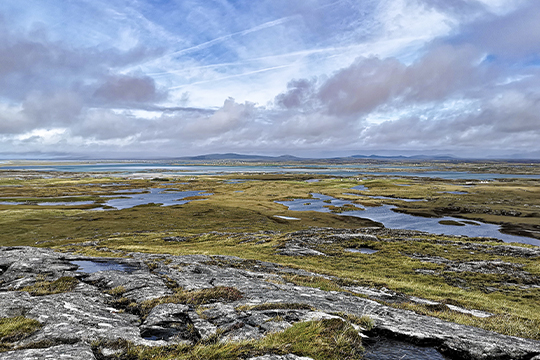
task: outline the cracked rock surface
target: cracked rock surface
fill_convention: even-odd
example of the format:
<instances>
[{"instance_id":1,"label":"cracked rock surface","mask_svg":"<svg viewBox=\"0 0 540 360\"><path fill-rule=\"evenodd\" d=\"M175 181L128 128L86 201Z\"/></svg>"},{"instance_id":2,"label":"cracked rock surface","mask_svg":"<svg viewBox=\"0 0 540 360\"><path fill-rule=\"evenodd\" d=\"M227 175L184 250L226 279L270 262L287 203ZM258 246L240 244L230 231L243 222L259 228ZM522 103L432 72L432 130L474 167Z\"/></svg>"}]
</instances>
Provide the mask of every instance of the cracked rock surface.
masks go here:
<instances>
[{"instance_id":1,"label":"cracked rock surface","mask_svg":"<svg viewBox=\"0 0 540 360\"><path fill-rule=\"evenodd\" d=\"M182 343L191 343L213 336L231 340L258 339L269 333L284 330L299 321L337 317L336 313L342 312L359 316L367 315L374 320L375 328L366 335L383 335L433 347L453 359L518 359L529 360L540 354L540 342L532 340L502 335L477 328L457 324L395 308L347 292L327 291L290 284L282 278L282 274L318 275L266 262L248 261L233 257L196 255L178 256L131 253L128 258L111 258L107 261L132 266L133 271L110 270L87 273L79 271L72 261L103 261L103 258L82 257L46 249L27 247L1 247L0 255L0 317L23 316L40 321L42 328L12 345L14 351L0 353L0 359L82 359L107 358L108 351L91 347L92 342L98 340L125 340L138 345L158 346ZM157 304L145 316L117 307L119 296L133 305L174 294L171 283L187 291L231 287L240 290L242 299L228 302L219 300L199 306L167 303ZM44 281L54 281L64 277L74 277L79 281L72 290L55 294L34 296L22 288ZM390 291L365 288L355 290L373 298L393 296ZM305 359L292 354L286 355L265 354L252 360L282 360ZM272 308L255 306L268 303L283 304ZM113 292L122 287L120 296Z\"/></svg>"}]
</instances>

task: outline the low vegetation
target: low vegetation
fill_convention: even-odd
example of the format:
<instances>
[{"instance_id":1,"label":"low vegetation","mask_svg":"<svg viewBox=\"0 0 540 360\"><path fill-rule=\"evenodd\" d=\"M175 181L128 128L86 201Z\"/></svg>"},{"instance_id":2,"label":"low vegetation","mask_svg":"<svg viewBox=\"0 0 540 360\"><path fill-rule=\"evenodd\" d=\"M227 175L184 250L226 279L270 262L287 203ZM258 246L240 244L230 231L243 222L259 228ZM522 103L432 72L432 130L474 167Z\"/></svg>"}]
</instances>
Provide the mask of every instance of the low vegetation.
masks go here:
<instances>
[{"instance_id":1,"label":"low vegetation","mask_svg":"<svg viewBox=\"0 0 540 360\"><path fill-rule=\"evenodd\" d=\"M29 292L32 296L40 296L49 295L68 292L74 290L78 283L78 280L72 277L65 276L58 279L54 281L38 281L33 285L22 288L21 291L25 291Z\"/></svg>"},{"instance_id":2,"label":"low vegetation","mask_svg":"<svg viewBox=\"0 0 540 360\"><path fill-rule=\"evenodd\" d=\"M170 359L185 360L199 360L203 359L214 360L247 358L267 354L274 354L281 355L293 353L299 356L309 356L316 360L353 360L362 358L363 349L360 335L352 326L339 319L330 319L328 320L300 322L281 332L273 333L260 340L237 342L224 341L216 342L212 339L201 342L193 346L183 345L160 347L148 347L138 346L125 342L117 342L113 343L101 342L94 343L93 347L97 350L104 347L122 349L121 355L115 358L121 360L145 360L149 359L160 360Z\"/></svg>"},{"instance_id":3,"label":"low vegetation","mask_svg":"<svg viewBox=\"0 0 540 360\"><path fill-rule=\"evenodd\" d=\"M502 224L506 231L540 237L540 188L538 180L498 180L489 182L416 178L398 179L371 175L364 178L332 178L320 175L320 181L307 183L313 175L261 174L254 175L206 176L168 180L183 181L183 185L172 185L172 181L131 180L110 178L74 178L0 178L0 196L14 201L19 198L33 200L23 205L0 205L0 246L25 245L38 246L96 256L119 256L134 252L160 253L177 255L198 254L239 256L247 261L233 265L250 267L249 261L268 261L325 275L321 277L283 275L283 280L303 286L311 286L331 291L347 291L352 286L367 286L493 313L493 317L481 318L410 303L392 305L464 324L476 326L506 334L539 339L540 317L540 290L519 276L448 271L444 264L421 261L411 256L442 257L450 261L501 261L518 265L534 279L540 278L539 259L487 252L480 249L471 249L471 245L493 246L501 244L484 239L461 239L436 235L419 235L415 238L380 235L378 241L363 239L322 242L311 247L327 255L298 257L277 255L277 250L284 247L291 232L313 228L334 228L359 229L380 225L369 220L346 216L351 206L330 209L337 213L291 212L275 201L312 198L312 193L319 193L366 206L377 206L383 203L396 205L400 211L415 215L435 217L452 216L461 218L460 222L479 221ZM183 190L197 190L212 193L206 200L165 207L156 205L109 211L87 211L95 205L40 207L31 202L40 198L93 200L99 203L102 195L110 195L119 190L173 187ZM201 358L211 348L222 353L223 358L256 349L254 344L212 344L192 350L148 349L136 348L141 360L153 351L173 351L189 359ZM147 311L162 301L202 304L216 296L178 291L173 295L147 304L132 304L122 296L123 289L115 289L111 294L125 306L136 306ZM38 295L67 291L76 285L76 279L62 279L60 283L41 281L22 290ZM476 169L476 165L438 164L442 169L509 172L509 168L489 162ZM365 247L380 250L374 254L349 253L345 249ZM524 174L538 171L523 164L519 168ZM275 215L294 217L301 221L282 220ZM428 201L406 202L398 198L423 199ZM392 199L374 199L360 195L383 196ZM250 180L245 182L229 183L230 178ZM356 185L364 185L369 190L352 190ZM231 290L223 297L240 295Z\"/></svg>"},{"instance_id":4,"label":"low vegetation","mask_svg":"<svg viewBox=\"0 0 540 360\"><path fill-rule=\"evenodd\" d=\"M10 344L20 340L30 335L34 332L41 328L41 324L38 321L21 316L16 317L0 318L0 352L10 350L13 346Z\"/></svg>"}]
</instances>

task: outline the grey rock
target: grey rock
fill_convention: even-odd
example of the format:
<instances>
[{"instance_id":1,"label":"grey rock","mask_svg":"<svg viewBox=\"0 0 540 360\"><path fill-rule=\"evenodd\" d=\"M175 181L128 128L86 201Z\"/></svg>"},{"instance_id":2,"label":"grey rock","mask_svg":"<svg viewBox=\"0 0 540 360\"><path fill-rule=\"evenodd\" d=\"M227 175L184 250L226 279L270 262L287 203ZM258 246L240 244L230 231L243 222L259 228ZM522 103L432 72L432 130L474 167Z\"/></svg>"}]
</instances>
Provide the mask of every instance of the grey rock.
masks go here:
<instances>
[{"instance_id":1,"label":"grey rock","mask_svg":"<svg viewBox=\"0 0 540 360\"><path fill-rule=\"evenodd\" d=\"M266 355L249 358L248 360L313 360L312 358L308 357L301 357L293 354L281 355L268 354Z\"/></svg>"},{"instance_id":2,"label":"grey rock","mask_svg":"<svg viewBox=\"0 0 540 360\"><path fill-rule=\"evenodd\" d=\"M288 246L284 249L278 252L279 255L292 256L326 256L326 254L322 253L322 252L305 247L298 246L294 245L286 245Z\"/></svg>"},{"instance_id":3,"label":"grey rock","mask_svg":"<svg viewBox=\"0 0 540 360\"><path fill-rule=\"evenodd\" d=\"M159 269L185 289L197 290L219 286L231 286L243 292L243 298L230 304L218 303L203 306L197 312L185 305L165 304L155 307L144 323L136 316L111 306L112 297L104 291L123 285L126 291L123 295L134 301L139 302L172 293L160 276L143 265L135 272L106 271L90 274L78 273L68 262L75 257L50 250L24 247L0 248L2 293L0 297L0 317L23 315L41 322L44 327L15 345L31 346L38 342L48 341L52 344L59 344L66 354L89 351L87 344L95 340L125 340L138 344L156 346L219 335L224 339L257 339L269 332L292 326L295 322L334 316L330 314L340 311L358 316L367 315L375 321L374 334L387 335L416 343L433 346L455 358L478 359L529 359L540 354L540 341L507 336L476 328L457 324L395 308L345 292L328 291L287 284L279 274L308 274L322 276L269 263L245 260L233 257L187 256L161 256L133 253L131 262L159 261L166 258L167 262L160 262ZM71 292L36 297L13 289L36 280L37 275L53 280L63 276L75 276L82 282ZM237 310L239 305L256 305L268 303L307 304L319 311L295 309ZM30 350L2 353L0 359L29 358L55 352L54 346L32 354ZM373 298L384 297L395 298L401 296L385 289L353 288ZM302 236L321 237L320 233L310 230ZM140 333L154 335L156 340L144 339ZM162 332L160 336L150 334L158 330Z\"/></svg>"},{"instance_id":4,"label":"grey rock","mask_svg":"<svg viewBox=\"0 0 540 360\"><path fill-rule=\"evenodd\" d=\"M149 340L163 340L176 343L193 343L202 338L195 328L193 323L188 315L189 306L179 304L171 304L167 303L158 305L154 307L143 324L140 327L142 337Z\"/></svg>"},{"instance_id":5,"label":"grey rock","mask_svg":"<svg viewBox=\"0 0 540 360\"><path fill-rule=\"evenodd\" d=\"M56 360L60 359L64 360L94 360L96 359L89 345L85 344L75 344L71 345L59 345L44 349L31 349L1 353L0 354L0 360Z\"/></svg>"}]
</instances>

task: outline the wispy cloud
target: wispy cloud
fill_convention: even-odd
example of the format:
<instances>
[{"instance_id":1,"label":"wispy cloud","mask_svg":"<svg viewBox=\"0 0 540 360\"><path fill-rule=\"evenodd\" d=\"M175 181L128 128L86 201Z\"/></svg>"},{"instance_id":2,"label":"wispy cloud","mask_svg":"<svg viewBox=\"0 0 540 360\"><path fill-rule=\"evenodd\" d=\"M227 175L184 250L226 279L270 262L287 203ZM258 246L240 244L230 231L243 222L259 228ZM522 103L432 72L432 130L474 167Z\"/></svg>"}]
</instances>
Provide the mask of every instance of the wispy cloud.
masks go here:
<instances>
[{"instance_id":1,"label":"wispy cloud","mask_svg":"<svg viewBox=\"0 0 540 360\"><path fill-rule=\"evenodd\" d=\"M94 155L98 145L103 154L124 154L128 156L174 156L212 152L287 153L322 156L327 152L349 154L359 150L434 151L459 154L540 153L540 37L540 3L532 0L431 0L304 1L272 0L245 2L188 0L175 2L104 0L71 2L28 0L5 0L0 3L0 147L6 154L55 152Z\"/></svg>"}]
</instances>

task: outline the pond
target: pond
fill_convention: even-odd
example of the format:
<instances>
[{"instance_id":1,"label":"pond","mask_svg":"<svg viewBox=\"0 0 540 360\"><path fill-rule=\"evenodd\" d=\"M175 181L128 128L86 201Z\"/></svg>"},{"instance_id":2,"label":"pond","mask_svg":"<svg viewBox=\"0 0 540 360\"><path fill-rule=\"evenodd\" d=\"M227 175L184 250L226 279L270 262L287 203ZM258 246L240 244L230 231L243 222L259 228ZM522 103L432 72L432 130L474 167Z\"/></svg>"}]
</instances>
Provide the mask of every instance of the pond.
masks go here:
<instances>
[{"instance_id":1,"label":"pond","mask_svg":"<svg viewBox=\"0 0 540 360\"><path fill-rule=\"evenodd\" d=\"M135 265L121 263L114 261L105 261L83 260L76 260L70 262L80 267L75 272L93 273L101 271L115 270L130 273L139 269Z\"/></svg>"},{"instance_id":2,"label":"pond","mask_svg":"<svg viewBox=\"0 0 540 360\"><path fill-rule=\"evenodd\" d=\"M372 249L368 248L346 248L345 251L349 252L367 254L373 254L379 251L379 250Z\"/></svg>"},{"instance_id":3,"label":"pond","mask_svg":"<svg viewBox=\"0 0 540 360\"><path fill-rule=\"evenodd\" d=\"M348 200L336 199L330 196L320 194L312 193L312 199L297 199L290 201L282 201L276 202L285 206L292 211L306 211L331 212L328 206L333 206L340 207L346 205L352 205L360 209L356 211L348 211L338 214L340 215L353 216L372 220L381 223L387 228L398 229L416 230L423 231L434 234L457 235L472 237L491 237L500 239L506 242L514 242L523 243L540 246L540 240L526 237L510 235L501 233L498 225L483 223L465 221L462 219L452 217L434 218L429 218L410 215L393 211L397 206L383 204L382 206L370 207L365 208ZM448 223L459 223L459 225L446 225L439 223L441 221Z\"/></svg>"},{"instance_id":4,"label":"pond","mask_svg":"<svg viewBox=\"0 0 540 360\"><path fill-rule=\"evenodd\" d=\"M118 210L129 208L136 206L150 204L160 204L164 206L181 205L189 202L192 200L181 200L189 197L198 196L209 196L213 194L202 191L180 191L176 189L150 188L151 189L133 190L123 190L117 191L118 195L108 195L102 197L115 197L112 199L107 201L104 205L112 207ZM138 191L137 193L133 193L133 191Z\"/></svg>"}]
</instances>

